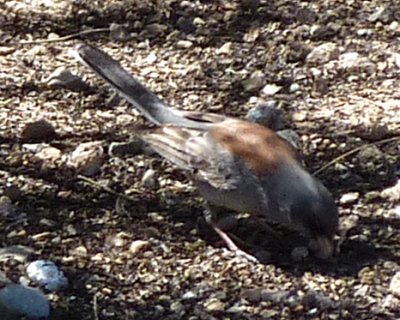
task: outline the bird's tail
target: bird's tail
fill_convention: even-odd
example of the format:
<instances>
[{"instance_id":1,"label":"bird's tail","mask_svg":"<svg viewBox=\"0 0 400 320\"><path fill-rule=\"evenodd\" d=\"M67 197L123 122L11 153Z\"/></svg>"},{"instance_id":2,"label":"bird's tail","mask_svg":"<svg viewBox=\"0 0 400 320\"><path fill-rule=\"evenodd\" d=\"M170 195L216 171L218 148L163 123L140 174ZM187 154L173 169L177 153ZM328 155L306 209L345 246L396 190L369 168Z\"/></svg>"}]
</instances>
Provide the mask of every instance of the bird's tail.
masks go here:
<instances>
[{"instance_id":1,"label":"bird's tail","mask_svg":"<svg viewBox=\"0 0 400 320\"><path fill-rule=\"evenodd\" d=\"M144 86L127 72L119 63L106 53L99 49L84 43L79 43L72 51L73 56L80 62L101 77L123 97L129 102L133 104L148 120L155 124L163 124L168 123L180 126L196 127L200 124L186 118L176 110L172 108Z\"/></svg>"}]
</instances>

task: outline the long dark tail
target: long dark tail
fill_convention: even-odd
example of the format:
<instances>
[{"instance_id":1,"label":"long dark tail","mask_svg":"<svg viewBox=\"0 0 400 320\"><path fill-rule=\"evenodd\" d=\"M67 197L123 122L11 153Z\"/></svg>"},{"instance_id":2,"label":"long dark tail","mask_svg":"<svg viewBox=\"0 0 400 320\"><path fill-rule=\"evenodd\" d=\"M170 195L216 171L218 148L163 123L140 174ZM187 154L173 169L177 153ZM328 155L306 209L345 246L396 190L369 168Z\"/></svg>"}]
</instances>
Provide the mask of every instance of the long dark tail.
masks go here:
<instances>
[{"instance_id":1,"label":"long dark tail","mask_svg":"<svg viewBox=\"0 0 400 320\"><path fill-rule=\"evenodd\" d=\"M156 124L163 124L167 123L181 126L198 127L200 123L187 119L176 110L172 108L130 75L119 63L103 51L99 49L84 43L80 43L74 47L72 52L75 58L102 78L118 92L122 96L129 102L133 104L148 120Z\"/></svg>"}]
</instances>

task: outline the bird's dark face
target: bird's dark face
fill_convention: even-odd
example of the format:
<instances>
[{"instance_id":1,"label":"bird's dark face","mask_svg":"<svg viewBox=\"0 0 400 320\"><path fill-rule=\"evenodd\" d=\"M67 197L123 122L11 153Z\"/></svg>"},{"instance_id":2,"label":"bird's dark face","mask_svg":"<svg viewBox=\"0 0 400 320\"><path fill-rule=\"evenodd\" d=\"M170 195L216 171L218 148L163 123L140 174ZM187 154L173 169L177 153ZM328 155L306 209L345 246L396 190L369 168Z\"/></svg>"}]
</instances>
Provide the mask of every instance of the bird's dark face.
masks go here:
<instances>
[{"instance_id":1,"label":"bird's dark face","mask_svg":"<svg viewBox=\"0 0 400 320\"><path fill-rule=\"evenodd\" d=\"M297 198L291 209L291 218L295 224L298 224L311 239L310 248L320 258L325 259L331 256L334 250L333 238L338 226L338 209L330 193L316 178L313 182L315 183L315 192L311 193L306 193Z\"/></svg>"}]
</instances>

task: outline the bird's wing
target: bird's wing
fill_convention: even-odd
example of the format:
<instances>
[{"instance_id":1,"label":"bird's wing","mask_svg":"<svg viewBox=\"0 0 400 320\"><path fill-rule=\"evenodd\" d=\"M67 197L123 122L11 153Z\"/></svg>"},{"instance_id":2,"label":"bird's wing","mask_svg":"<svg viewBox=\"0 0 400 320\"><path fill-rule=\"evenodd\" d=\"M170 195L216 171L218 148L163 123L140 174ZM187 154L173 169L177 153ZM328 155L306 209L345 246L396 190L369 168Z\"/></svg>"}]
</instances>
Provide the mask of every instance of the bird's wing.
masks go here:
<instances>
[{"instance_id":1,"label":"bird's wing","mask_svg":"<svg viewBox=\"0 0 400 320\"><path fill-rule=\"evenodd\" d=\"M242 176L244 168L244 164L223 148L217 144L207 130L200 129L186 128L170 125L166 125L155 129L146 130L140 133L142 139L148 143L157 152L162 156L190 174L195 180L209 183L213 187L223 190L230 190L236 188Z\"/></svg>"}]
</instances>

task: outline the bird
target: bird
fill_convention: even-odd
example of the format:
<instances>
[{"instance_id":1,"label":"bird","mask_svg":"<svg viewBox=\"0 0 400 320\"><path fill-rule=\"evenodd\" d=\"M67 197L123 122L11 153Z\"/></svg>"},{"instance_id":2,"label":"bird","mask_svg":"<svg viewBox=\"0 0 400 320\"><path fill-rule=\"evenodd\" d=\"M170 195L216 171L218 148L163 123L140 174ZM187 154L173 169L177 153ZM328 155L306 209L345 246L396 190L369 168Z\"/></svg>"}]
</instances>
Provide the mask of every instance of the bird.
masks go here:
<instances>
[{"instance_id":1,"label":"bird","mask_svg":"<svg viewBox=\"0 0 400 320\"><path fill-rule=\"evenodd\" d=\"M197 188L199 193L208 202L208 208L205 212L206 219L231 250L250 259L254 257L240 249L224 230L220 229L216 221L214 210L227 209L239 212L245 212L255 217L262 217L269 221L277 223L296 231L310 239L310 247L317 258L328 259L334 253L334 237L339 225L338 209L332 195L320 180L310 174L301 162L295 149L275 132L271 129L258 124L237 118L208 112L180 110L169 105L143 85L106 52L94 46L81 42L73 47L72 54L78 61L90 69L101 78L139 111L154 127L138 130L139 137L148 144L160 155L185 172Z\"/></svg>"}]
</instances>

